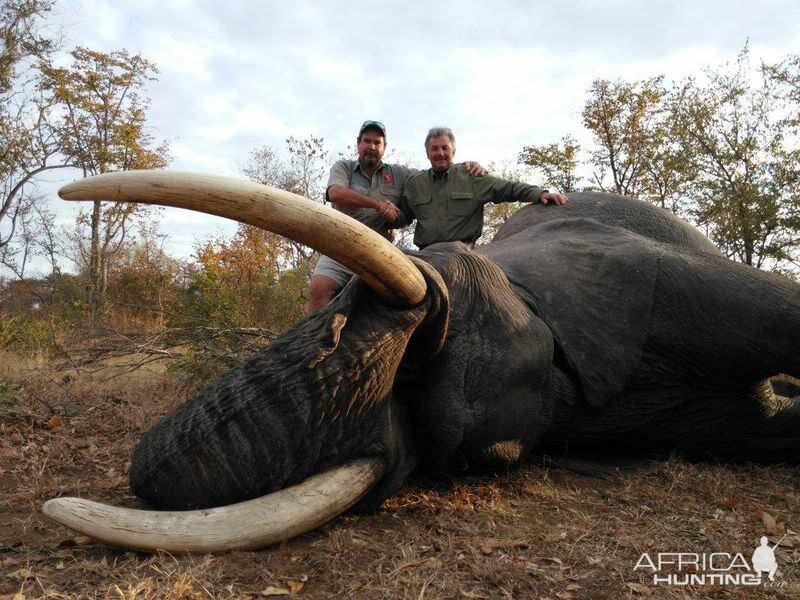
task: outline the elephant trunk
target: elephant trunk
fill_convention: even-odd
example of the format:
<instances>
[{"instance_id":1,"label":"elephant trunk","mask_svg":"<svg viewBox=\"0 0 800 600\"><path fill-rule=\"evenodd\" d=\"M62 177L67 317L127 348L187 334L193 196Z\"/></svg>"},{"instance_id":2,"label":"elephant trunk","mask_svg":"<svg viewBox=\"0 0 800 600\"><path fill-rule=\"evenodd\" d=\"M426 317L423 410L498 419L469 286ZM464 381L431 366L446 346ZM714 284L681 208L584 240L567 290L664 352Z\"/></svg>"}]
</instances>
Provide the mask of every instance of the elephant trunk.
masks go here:
<instances>
[{"instance_id":1,"label":"elephant trunk","mask_svg":"<svg viewBox=\"0 0 800 600\"><path fill-rule=\"evenodd\" d=\"M356 281L333 304L290 329L278 339L169 414L143 436L132 457L130 479L133 492L157 508L181 510L223 505L268 493L296 483L314 473L381 447L386 408L396 373L411 335L427 313L426 308L388 309L373 294L371 300L354 289L364 284Z\"/></svg>"},{"instance_id":2,"label":"elephant trunk","mask_svg":"<svg viewBox=\"0 0 800 600\"><path fill-rule=\"evenodd\" d=\"M188 402L146 434L133 456L130 481L135 492L156 506L185 509L255 499L220 508L169 512L129 511L67 497L47 502L42 510L54 520L115 545L145 550L204 551L260 547L312 529L347 509L377 483L387 469L400 470L395 463L409 456L398 448L397 435L387 435L387 423L394 422L390 394L395 375L410 338L431 307L425 275L402 252L373 231L341 213L285 191L223 177L158 171L133 171L95 176L64 187L58 192L63 199L141 202L187 208L238 220L289 237L339 260L360 276L348 289L366 284L377 294L341 294L334 303L295 327L203 393ZM334 465L351 463L326 475L311 476ZM358 319L351 319L352 304L358 302ZM299 517L292 505L302 504Z\"/></svg>"}]
</instances>

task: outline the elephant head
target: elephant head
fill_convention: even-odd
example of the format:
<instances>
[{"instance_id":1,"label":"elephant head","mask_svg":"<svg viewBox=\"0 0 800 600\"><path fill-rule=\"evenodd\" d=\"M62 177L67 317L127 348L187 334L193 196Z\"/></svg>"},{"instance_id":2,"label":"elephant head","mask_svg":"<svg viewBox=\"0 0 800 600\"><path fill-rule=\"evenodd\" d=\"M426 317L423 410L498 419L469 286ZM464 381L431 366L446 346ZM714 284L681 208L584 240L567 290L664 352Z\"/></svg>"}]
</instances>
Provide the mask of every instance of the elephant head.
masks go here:
<instances>
[{"instance_id":1,"label":"elephant head","mask_svg":"<svg viewBox=\"0 0 800 600\"><path fill-rule=\"evenodd\" d=\"M796 456L800 427L793 406L777 406L759 392L758 382L778 372L799 373L800 297L798 285L724 260L694 229L655 207L609 195L575 195L565 208L534 206L517 213L494 243L475 253L458 243L436 244L409 258L372 231L339 213L283 191L225 178L151 171L102 175L67 186L59 192L65 199L139 201L183 207L233 218L280 233L315 248L352 268L359 275L324 309L308 317L165 418L144 436L133 455L130 477L133 491L159 511L133 511L65 497L45 503L44 513L74 529L121 546L148 550L197 551L260 547L316 527L357 502L372 508L397 490L417 465L446 471L485 460L496 442L514 439L525 452L543 444L569 444L640 451L664 447L719 454L781 459Z\"/></svg>"}]
</instances>

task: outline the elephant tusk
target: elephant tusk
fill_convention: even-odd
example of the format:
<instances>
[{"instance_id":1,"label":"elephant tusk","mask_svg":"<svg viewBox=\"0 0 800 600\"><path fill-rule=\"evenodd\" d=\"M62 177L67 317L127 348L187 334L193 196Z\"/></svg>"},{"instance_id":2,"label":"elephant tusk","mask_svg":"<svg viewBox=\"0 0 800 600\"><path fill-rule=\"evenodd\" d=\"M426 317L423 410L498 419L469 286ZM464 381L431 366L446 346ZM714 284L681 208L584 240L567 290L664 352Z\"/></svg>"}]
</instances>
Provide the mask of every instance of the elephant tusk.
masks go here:
<instances>
[{"instance_id":1,"label":"elephant tusk","mask_svg":"<svg viewBox=\"0 0 800 600\"><path fill-rule=\"evenodd\" d=\"M426 295L425 279L401 251L373 230L338 211L287 191L233 178L196 173L153 170L137 170L101 174L66 185L58 191L63 200L100 200L122 202L138 202L183 208L230 218L276 233L314 248L347 266L357 274L377 293L387 300L408 305L418 305Z\"/></svg>"},{"instance_id":2,"label":"elephant tusk","mask_svg":"<svg viewBox=\"0 0 800 600\"><path fill-rule=\"evenodd\" d=\"M59 498L46 501L41 510L49 518L78 532L112 545L135 550L203 553L230 550L253 550L289 539L320 526L348 509L384 474L385 462L375 458L362 458L313 476L298 484L252 500L210 509L186 511L151 511L115 507L79 498Z\"/></svg>"}]
</instances>

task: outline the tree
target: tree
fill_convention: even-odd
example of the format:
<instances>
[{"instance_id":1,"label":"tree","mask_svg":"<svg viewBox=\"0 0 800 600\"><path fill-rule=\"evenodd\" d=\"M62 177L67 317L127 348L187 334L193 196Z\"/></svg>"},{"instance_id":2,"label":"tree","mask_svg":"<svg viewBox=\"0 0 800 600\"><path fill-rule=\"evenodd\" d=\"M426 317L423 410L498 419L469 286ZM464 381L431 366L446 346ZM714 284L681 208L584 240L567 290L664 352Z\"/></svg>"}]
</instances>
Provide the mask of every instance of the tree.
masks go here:
<instances>
[{"instance_id":1,"label":"tree","mask_svg":"<svg viewBox=\"0 0 800 600\"><path fill-rule=\"evenodd\" d=\"M160 230L157 220L145 221L141 219L137 225L135 234L125 245L114 262L109 275L109 301L113 304L115 311L115 320L118 324L120 313L128 314L139 326L148 321L159 329L164 325L165 306L175 299L175 284L179 271L179 261L169 256L163 247L168 236Z\"/></svg>"},{"instance_id":2,"label":"tree","mask_svg":"<svg viewBox=\"0 0 800 600\"><path fill-rule=\"evenodd\" d=\"M606 175L610 173L612 180L612 191L624 195L636 196L640 189L645 172L645 150L657 141L655 126L662 107L662 100L664 93L661 76L637 82L595 80L589 90L589 97L582 113L583 123L594 135L597 147L592 153L591 158L594 169L593 178L602 191L608 190Z\"/></svg>"},{"instance_id":3,"label":"tree","mask_svg":"<svg viewBox=\"0 0 800 600\"><path fill-rule=\"evenodd\" d=\"M497 204L491 203L484 206L484 225L482 233L477 243L482 244L487 243L492 240L499 229L523 204L519 202L502 202ZM491 161L486 168L490 175L511 181L522 182L526 180L527 173L516 164L510 161L498 164Z\"/></svg>"},{"instance_id":4,"label":"tree","mask_svg":"<svg viewBox=\"0 0 800 600\"><path fill-rule=\"evenodd\" d=\"M0 6L0 119L0 254L6 257L19 254L21 248L11 249L6 246L14 239L21 218L30 213L32 203L37 197L28 193L29 185L37 175L47 170L68 167L69 159L59 154L61 147L51 125L50 117L53 105L52 95L39 88L37 64L42 60L46 60L57 47L57 40L40 33L41 20L53 9L54 0L4 0Z\"/></svg>"},{"instance_id":5,"label":"tree","mask_svg":"<svg viewBox=\"0 0 800 600\"><path fill-rule=\"evenodd\" d=\"M289 156L290 172L295 178L293 191L308 198L323 203L325 188L323 182L329 168L328 159L329 154L324 145L324 138L311 135L303 139L298 139L291 136L286 140Z\"/></svg>"},{"instance_id":6,"label":"tree","mask_svg":"<svg viewBox=\"0 0 800 600\"><path fill-rule=\"evenodd\" d=\"M779 268L797 259L796 252L800 239L800 162L797 150L787 147L790 122L781 117L780 97L767 76L757 83L753 82L749 59L749 49L746 45L733 65L726 65L716 71L706 70L704 79L689 78L676 92L670 104L681 151L689 162L696 175L692 183L697 204L695 217L698 224L705 227L714 241L728 258L761 268Z\"/></svg>"},{"instance_id":7,"label":"tree","mask_svg":"<svg viewBox=\"0 0 800 600\"><path fill-rule=\"evenodd\" d=\"M63 110L62 121L59 130L63 150L82 170L85 176L120 170L162 168L168 163L168 148L166 142L153 148L153 136L145 130L148 99L142 95L146 83L155 79L157 67L139 55L130 55L125 49L107 54L77 47L71 54L73 60L71 67L59 68L48 62L42 66L44 88L52 91ZM103 308L107 288L110 264L124 243L128 227L136 215L142 215L147 209L140 205L95 202L90 214L82 213L78 222L89 227L89 237L83 241L88 247L81 253L88 257L89 305L93 323Z\"/></svg>"},{"instance_id":8,"label":"tree","mask_svg":"<svg viewBox=\"0 0 800 600\"><path fill-rule=\"evenodd\" d=\"M284 158L270 146L261 146L251 151L246 162L240 165L241 172L252 181L298 194L319 202L324 202L324 179L329 167L328 161L329 153L325 148L323 138L311 135L303 139L289 137L286 141L286 152L288 159ZM313 250L294 241L281 238L269 232L268 236L280 239L274 244L286 250L284 258L292 268L303 268L313 256Z\"/></svg>"},{"instance_id":9,"label":"tree","mask_svg":"<svg viewBox=\"0 0 800 600\"><path fill-rule=\"evenodd\" d=\"M57 46L56 40L42 34L40 30L40 21L54 8L55 0L3 0L0 6L0 41L3 45L0 49L0 96L6 95L14 90L18 73L18 66L27 61L48 56Z\"/></svg>"},{"instance_id":10,"label":"tree","mask_svg":"<svg viewBox=\"0 0 800 600\"><path fill-rule=\"evenodd\" d=\"M642 176L640 191L642 199L648 200L676 214L688 217L690 209L687 187L696 175L691 162L684 153L675 130L676 124L668 110L669 99L665 96L664 102L665 110L655 122L652 132L652 142L641 148Z\"/></svg>"},{"instance_id":11,"label":"tree","mask_svg":"<svg viewBox=\"0 0 800 600\"><path fill-rule=\"evenodd\" d=\"M579 181L583 179L576 174L580 146L572 136L567 135L563 137L559 143L537 146L526 146L519 155L518 163L530 166L544 175L543 185L556 188L564 193L569 193L577 190Z\"/></svg>"},{"instance_id":12,"label":"tree","mask_svg":"<svg viewBox=\"0 0 800 600\"><path fill-rule=\"evenodd\" d=\"M800 128L800 55L796 54L789 56L780 63L772 65L763 65L762 68L765 74L771 82L779 87L778 94L789 104L786 117L787 124L795 128Z\"/></svg>"}]
</instances>

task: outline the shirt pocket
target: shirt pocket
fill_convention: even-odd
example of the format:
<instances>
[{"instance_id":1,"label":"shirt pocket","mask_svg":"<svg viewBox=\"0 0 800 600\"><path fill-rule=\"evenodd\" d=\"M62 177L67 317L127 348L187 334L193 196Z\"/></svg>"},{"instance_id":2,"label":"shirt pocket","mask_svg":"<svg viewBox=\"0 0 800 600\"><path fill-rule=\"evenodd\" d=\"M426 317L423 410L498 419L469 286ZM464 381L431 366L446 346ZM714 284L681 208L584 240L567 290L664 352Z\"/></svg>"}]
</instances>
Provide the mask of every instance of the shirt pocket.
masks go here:
<instances>
[{"instance_id":1,"label":"shirt pocket","mask_svg":"<svg viewBox=\"0 0 800 600\"><path fill-rule=\"evenodd\" d=\"M413 208L415 215L418 220L429 218L433 216L434 209L432 201L432 196L425 196L414 199L413 204Z\"/></svg>"},{"instance_id":2,"label":"shirt pocket","mask_svg":"<svg viewBox=\"0 0 800 600\"><path fill-rule=\"evenodd\" d=\"M449 206L449 214L452 216L461 217L468 216L473 213L475 209L474 194L471 192L451 192L448 200Z\"/></svg>"}]
</instances>

